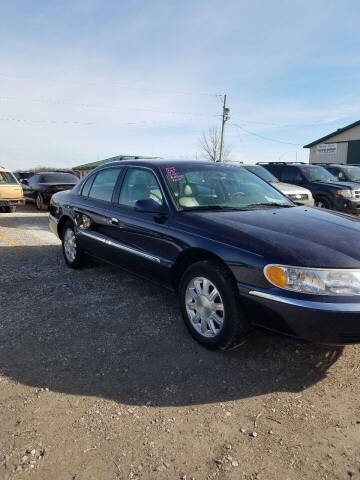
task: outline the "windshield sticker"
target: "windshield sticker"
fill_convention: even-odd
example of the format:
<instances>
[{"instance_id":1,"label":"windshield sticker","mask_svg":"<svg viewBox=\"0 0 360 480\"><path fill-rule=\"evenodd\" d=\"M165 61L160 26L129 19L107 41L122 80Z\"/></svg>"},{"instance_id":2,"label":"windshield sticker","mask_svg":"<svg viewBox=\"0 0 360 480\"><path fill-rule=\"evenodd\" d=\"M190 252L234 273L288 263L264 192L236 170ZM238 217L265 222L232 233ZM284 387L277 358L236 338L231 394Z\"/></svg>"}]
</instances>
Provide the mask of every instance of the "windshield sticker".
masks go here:
<instances>
[{"instance_id":1,"label":"windshield sticker","mask_svg":"<svg viewBox=\"0 0 360 480\"><path fill-rule=\"evenodd\" d=\"M167 175L168 175L173 182L177 182L181 180L182 179L184 175L177 172L175 167L167 167L166 170Z\"/></svg>"}]
</instances>

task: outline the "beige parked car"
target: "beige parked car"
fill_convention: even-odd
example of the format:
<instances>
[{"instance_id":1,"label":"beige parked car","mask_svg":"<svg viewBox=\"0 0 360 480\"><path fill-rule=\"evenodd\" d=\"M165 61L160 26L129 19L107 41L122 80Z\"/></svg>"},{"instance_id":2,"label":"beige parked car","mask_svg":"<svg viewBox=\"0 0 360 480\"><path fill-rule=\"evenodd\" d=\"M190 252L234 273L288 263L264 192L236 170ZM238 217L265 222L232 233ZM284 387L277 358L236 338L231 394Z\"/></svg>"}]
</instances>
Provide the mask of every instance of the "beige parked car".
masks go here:
<instances>
[{"instance_id":1,"label":"beige parked car","mask_svg":"<svg viewBox=\"0 0 360 480\"><path fill-rule=\"evenodd\" d=\"M0 166L0 211L5 212L15 212L17 206L24 204L24 200L23 191L21 186L11 171Z\"/></svg>"}]
</instances>

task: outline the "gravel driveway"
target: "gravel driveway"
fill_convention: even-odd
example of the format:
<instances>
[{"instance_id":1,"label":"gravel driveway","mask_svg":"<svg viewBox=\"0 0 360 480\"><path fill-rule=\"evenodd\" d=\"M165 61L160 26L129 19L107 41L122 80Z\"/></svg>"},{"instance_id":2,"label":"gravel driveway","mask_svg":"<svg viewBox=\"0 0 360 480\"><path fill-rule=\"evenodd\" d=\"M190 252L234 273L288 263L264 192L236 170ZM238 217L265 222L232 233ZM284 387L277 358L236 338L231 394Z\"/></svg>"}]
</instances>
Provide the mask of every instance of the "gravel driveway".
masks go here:
<instances>
[{"instance_id":1,"label":"gravel driveway","mask_svg":"<svg viewBox=\"0 0 360 480\"><path fill-rule=\"evenodd\" d=\"M301 344L257 331L252 340L236 351L228 353L210 352L195 343L187 332L180 316L176 297L167 291L110 266L98 264L75 272L63 263L60 243L48 229L47 213L39 213L27 205L14 214L0 214L0 479L24 478L78 480L145 479L248 479L360 479L360 403L359 360L360 346L330 347Z\"/></svg>"}]
</instances>

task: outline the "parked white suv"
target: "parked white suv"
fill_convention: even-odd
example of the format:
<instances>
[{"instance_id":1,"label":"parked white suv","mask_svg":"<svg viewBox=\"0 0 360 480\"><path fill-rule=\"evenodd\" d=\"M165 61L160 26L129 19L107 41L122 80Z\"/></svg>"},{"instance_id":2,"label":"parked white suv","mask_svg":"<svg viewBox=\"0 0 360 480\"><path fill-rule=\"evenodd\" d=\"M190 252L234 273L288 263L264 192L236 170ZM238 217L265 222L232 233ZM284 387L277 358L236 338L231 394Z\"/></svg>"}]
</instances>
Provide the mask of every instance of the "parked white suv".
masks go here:
<instances>
[{"instance_id":1,"label":"parked white suv","mask_svg":"<svg viewBox=\"0 0 360 480\"><path fill-rule=\"evenodd\" d=\"M267 182L271 184L294 202L310 206L314 206L314 199L310 190L296 185L280 182L275 176L266 169L260 165L245 165L241 164L241 166L245 168L249 171L255 174Z\"/></svg>"}]
</instances>

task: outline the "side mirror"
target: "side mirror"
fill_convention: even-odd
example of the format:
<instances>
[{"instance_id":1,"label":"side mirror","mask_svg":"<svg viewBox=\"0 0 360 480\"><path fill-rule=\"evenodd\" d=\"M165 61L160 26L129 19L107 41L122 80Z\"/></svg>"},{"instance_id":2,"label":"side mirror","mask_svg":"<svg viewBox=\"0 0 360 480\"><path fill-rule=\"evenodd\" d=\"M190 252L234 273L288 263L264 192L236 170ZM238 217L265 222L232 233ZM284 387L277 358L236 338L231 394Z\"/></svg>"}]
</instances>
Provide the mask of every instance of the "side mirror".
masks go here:
<instances>
[{"instance_id":1,"label":"side mirror","mask_svg":"<svg viewBox=\"0 0 360 480\"><path fill-rule=\"evenodd\" d=\"M157 202L150 198L146 198L148 199L141 199L136 202L135 207L135 211L146 213L163 215L168 213L168 212L167 208L163 205L158 204Z\"/></svg>"},{"instance_id":2,"label":"side mirror","mask_svg":"<svg viewBox=\"0 0 360 480\"><path fill-rule=\"evenodd\" d=\"M28 180L26 179L21 179L20 182L21 183L25 185L28 185Z\"/></svg>"}]
</instances>

